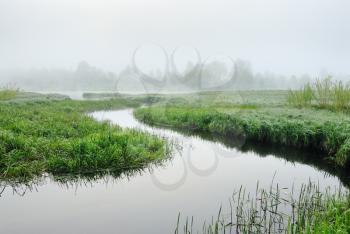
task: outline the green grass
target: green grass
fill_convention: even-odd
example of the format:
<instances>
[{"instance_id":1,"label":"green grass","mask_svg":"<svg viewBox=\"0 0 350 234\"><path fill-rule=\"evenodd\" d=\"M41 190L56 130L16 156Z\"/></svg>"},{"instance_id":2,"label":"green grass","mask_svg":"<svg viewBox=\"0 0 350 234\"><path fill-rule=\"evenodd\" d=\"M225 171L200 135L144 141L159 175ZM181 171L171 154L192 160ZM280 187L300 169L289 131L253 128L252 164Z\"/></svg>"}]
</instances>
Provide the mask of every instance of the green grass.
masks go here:
<instances>
[{"instance_id":1,"label":"green grass","mask_svg":"<svg viewBox=\"0 0 350 234\"><path fill-rule=\"evenodd\" d=\"M232 137L232 136L244 138L248 142L256 142L287 146L314 151L320 158L328 160L338 167L345 168L349 166L350 160L350 116L345 113L334 112L326 109L306 108L294 108L276 101L268 106L268 102L251 102L238 104L232 103L229 94L222 94L221 96L227 95L226 101L218 103L214 103L210 101L184 102L180 104L173 103L167 104L161 104L146 108L137 109L135 112L135 117L144 122L149 124L188 130L194 132L199 132ZM287 92L283 92L285 98L288 96Z\"/></svg>"},{"instance_id":2,"label":"green grass","mask_svg":"<svg viewBox=\"0 0 350 234\"><path fill-rule=\"evenodd\" d=\"M349 193L340 191L332 192L328 188L325 192L321 192L318 185L311 183L307 185L303 185L299 191L291 191L277 186L272 186L268 189L260 189L258 183L254 194L250 194L242 187L229 198L230 207L221 207L217 215L213 216L211 222L204 224L202 230L199 232L193 229L194 218L192 217L191 221L187 218L184 224L180 223L180 215L179 215L175 233L187 233L185 234L198 233L214 234L223 233L285 233L289 234L302 233L322 233L326 234L339 233L345 234L350 232L350 200ZM183 225L183 229L179 227Z\"/></svg>"},{"instance_id":3,"label":"green grass","mask_svg":"<svg viewBox=\"0 0 350 234\"><path fill-rule=\"evenodd\" d=\"M148 134L132 130L123 130L106 122L99 123L86 115L87 112L98 110L117 109L128 107L137 107L139 103L122 99L117 99L106 101L90 101L54 100L45 101L41 100L4 102L0 103L0 178L21 179L39 176L45 172L55 175L77 173L91 173L106 170L126 170L134 168L141 168L150 163L164 158L167 153L167 144L162 140Z\"/></svg>"},{"instance_id":4,"label":"green grass","mask_svg":"<svg viewBox=\"0 0 350 234\"><path fill-rule=\"evenodd\" d=\"M330 77L323 80L319 80L312 84L308 84L299 91L239 91L217 92L204 92L185 94L159 95L145 95L129 96L134 100L153 100L147 103L152 107L135 110L135 115L138 119L149 124L198 132L227 136L242 136L249 142L256 142L287 146L314 151L323 159L329 160L337 167L346 168L350 161L350 117L347 112L349 87L341 82L333 82ZM95 94L99 96L104 94ZM108 94L112 96L117 94Z\"/></svg>"},{"instance_id":5,"label":"green grass","mask_svg":"<svg viewBox=\"0 0 350 234\"><path fill-rule=\"evenodd\" d=\"M169 94L149 94L131 95L115 93L84 93L83 96L88 99L108 99L112 98L121 97L138 101L148 104L157 104L176 105L180 106L186 104L195 105L199 103L209 105L207 104L215 105L219 104L226 105L243 105L241 104L250 105L284 105L288 90L273 90L265 91L257 90L255 91L208 91L187 93Z\"/></svg>"}]
</instances>

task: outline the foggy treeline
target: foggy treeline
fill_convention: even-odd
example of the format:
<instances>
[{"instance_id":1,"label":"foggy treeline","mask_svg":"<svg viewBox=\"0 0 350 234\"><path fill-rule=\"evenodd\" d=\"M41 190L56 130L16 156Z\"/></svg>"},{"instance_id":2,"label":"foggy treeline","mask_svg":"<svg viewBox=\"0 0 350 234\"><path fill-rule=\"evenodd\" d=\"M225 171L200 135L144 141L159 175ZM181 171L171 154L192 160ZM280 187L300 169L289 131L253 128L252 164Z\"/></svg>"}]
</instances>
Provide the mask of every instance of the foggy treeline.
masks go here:
<instances>
[{"instance_id":1,"label":"foggy treeline","mask_svg":"<svg viewBox=\"0 0 350 234\"><path fill-rule=\"evenodd\" d=\"M9 70L0 72L0 81L2 87L7 87L16 88L28 91L62 91L66 90L68 91L91 90L106 90L110 89L111 85L114 81L116 79L115 74L106 72L103 71L90 65L86 62L80 62L75 70L71 69L58 69L60 68L50 69L43 68L41 69L19 70Z\"/></svg>"},{"instance_id":2,"label":"foggy treeline","mask_svg":"<svg viewBox=\"0 0 350 234\"><path fill-rule=\"evenodd\" d=\"M104 71L93 66L84 61L79 63L75 69L44 69L14 70L0 71L0 86L15 88L27 91L114 91L118 92L171 91L191 91L214 90L245 90L290 89L296 89L316 78L307 74L302 76L289 76L277 75L271 72L259 73L254 73L250 63L242 60L237 60L232 68L227 67L224 63L217 61L205 64L195 64L188 63L186 68L183 72L174 71L163 74L159 71L152 71L146 74L139 71L136 67L128 66L118 73Z\"/></svg>"}]
</instances>

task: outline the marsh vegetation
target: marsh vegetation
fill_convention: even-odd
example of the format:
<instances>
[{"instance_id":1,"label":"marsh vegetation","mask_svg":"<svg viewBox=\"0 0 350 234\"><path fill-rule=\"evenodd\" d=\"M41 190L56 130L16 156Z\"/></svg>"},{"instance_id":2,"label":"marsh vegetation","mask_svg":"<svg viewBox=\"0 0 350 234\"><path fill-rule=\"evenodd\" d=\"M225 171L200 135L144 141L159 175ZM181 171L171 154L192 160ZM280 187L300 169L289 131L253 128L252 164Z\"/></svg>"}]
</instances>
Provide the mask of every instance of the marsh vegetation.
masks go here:
<instances>
[{"instance_id":1,"label":"marsh vegetation","mask_svg":"<svg viewBox=\"0 0 350 234\"><path fill-rule=\"evenodd\" d=\"M273 184L267 189L260 188L258 182L255 193L252 194L246 191L242 186L236 191L232 195L229 199L229 207L220 207L218 214L212 217L211 221L207 223L203 223L201 233L209 234L228 233L284 233L288 234L301 233L350 233L350 200L348 192L345 192L340 189L333 191L329 189L325 192L321 192L318 185L310 182L309 184L302 185L299 191L292 189L282 188L275 184ZM198 233L198 230L193 229L194 217L186 218L184 223L180 223L180 215L179 213L177 225L175 229L175 234L184 233Z\"/></svg>"},{"instance_id":2,"label":"marsh vegetation","mask_svg":"<svg viewBox=\"0 0 350 234\"><path fill-rule=\"evenodd\" d=\"M9 100L15 98L19 92L18 90L8 89L0 89L0 101Z\"/></svg>"},{"instance_id":3,"label":"marsh vegetation","mask_svg":"<svg viewBox=\"0 0 350 234\"><path fill-rule=\"evenodd\" d=\"M299 108L304 107L311 107L327 109L339 111L348 111L350 104L350 84L342 81L333 81L331 76L324 79L317 80L313 83L308 83L299 90L291 90L288 96L288 103Z\"/></svg>"},{"instance_id":4,"label":"marsh vegetation","mask_svg":"<svg viewBox=\"0 0 350 234\"><path fill-rule=\"evenodd\" d=\"M257 142L288 146L317 152L320 158L333 162L338 167L346 168L349 166L350 150L350 118L348 114L327 109L323 109L312 107L299 108L289 106L285 99L290 99L288 92L283 91L270 93L266 91L260 93L260 97L259 101L255 101L254 93L250 98L250 92L246 92L234 93L230 98L230 93L220 93L204 94L188 100L182 99L174 99L165 105L154 105L148 108L140 108L135 111L136 118L149 124L168 127L174 127L180 129L187 129L194 132L203 132L221 135L231 137L238 137L243 139L248 142ZM243 97L238 100L233 97L238 94ZM277 96L279 99L269 102ZM306 87L305 91L312 88Z\"/></svg>"},{"instance_id":5,"label":"marsh vegetation","mask_svg":"<svg viewBox=\"0 0 350 234\"><path fill-rule=\"evenodd\" d=\"M329 101L318 102L315 96L318 92L322 93L323 97L333 92L319 91L310 84L299 91L251 91L207 92L167 95L124 95L112 93L87 94L83 96L96 100L75 101L63 96L52 96L18 93L3 100L0 104L0 169L1 179L7 181L29 181L40 177L45 173L64 183L71 183L77 178L91 178L92 184L95 179L111 175L115 178L135 172L142 173L142 169L166 159L170 154L170 143L148 132L131 129L124 129L107 121L98 122L87 113L100 110L116 110L124 108L135 108L134 115L137 119L148 124L178 130L185 134L194 134L211 141L219 141L242 152L252 151L263 157L272 154L290 161L306 163L329 173L340 177L344 185L348 184L348 177L345 172L349 165L349 145L350 119L345 107L340 108L332 108L333 103ZM219 212L210 222L204 223L201 233L225 233L229 232L252 233L347 233L350 221L348 191L323 191L315 184L303 185L300 190L289 191L276 185L268 189L257 186L255 193L248 193L243 185L230 199L230 207L221 207ZM197 233L192 226L192 218L188 218L184 223L179 220L175 233ZM276 151L278 147L302 150L312 153L312 157L307 154L296 153L291 156ZM293 105L291 92L302 93L308 103L304 105ZM332 82L329 90L337 90Z\"/></svg>"},{"instance_id":6,"label":"marsh vegetation","mask_svg":"<svg viewBox=\"0 0 350 234\"><path fill-rule=\"evenodd\" d=\"M39 176L46 172L54 174L81 173L91 173L106 170L115 171L141 168L153 161L164 159L168 151L166 142L153 136L130 129L122 129L107 122L99 123L86 114L95 110L116 109L139 106L136 102L123 99L115 99L107 101L87 101L57 100L34 100L6 102L0 103L0 178L23 179L29 179L35 176Z\"/></svg>"}]
</instances>

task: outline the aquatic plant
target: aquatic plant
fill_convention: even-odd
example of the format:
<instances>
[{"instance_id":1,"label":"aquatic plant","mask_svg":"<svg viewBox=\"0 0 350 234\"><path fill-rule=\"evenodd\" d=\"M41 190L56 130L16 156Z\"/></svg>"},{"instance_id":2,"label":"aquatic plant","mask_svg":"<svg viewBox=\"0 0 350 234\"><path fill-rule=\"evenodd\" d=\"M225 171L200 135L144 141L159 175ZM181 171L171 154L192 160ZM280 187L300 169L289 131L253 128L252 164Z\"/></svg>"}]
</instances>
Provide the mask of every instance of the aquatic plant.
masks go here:
<instances>
[{"instance_id":1,"label":"aquatic plant","mask_svg":"<svg viewBox=\"0 0 350 234\"><path fill-rule=\"evenodd\" d=\"M229 199L229 206L225 212L221 206L218 213L209 223L204 223L200 233L210 234L229 233L285 233L289 234L300 233L350 233L350 197L347 191L343 192L339 187L337 191L332 192L330 188L321 191L319 185L310 182L309 184L302 185L299 191L289 190L286 188L282 188L277 185L272 185L267 189L260 188L258 183L254 194L250 194L242 186ZM183 233L189 234L200 232L193 228L194 219L192 216L190 224L187 217L182 229L179 214L175 231L176 234Z\"/></svg>"}]
</instances>

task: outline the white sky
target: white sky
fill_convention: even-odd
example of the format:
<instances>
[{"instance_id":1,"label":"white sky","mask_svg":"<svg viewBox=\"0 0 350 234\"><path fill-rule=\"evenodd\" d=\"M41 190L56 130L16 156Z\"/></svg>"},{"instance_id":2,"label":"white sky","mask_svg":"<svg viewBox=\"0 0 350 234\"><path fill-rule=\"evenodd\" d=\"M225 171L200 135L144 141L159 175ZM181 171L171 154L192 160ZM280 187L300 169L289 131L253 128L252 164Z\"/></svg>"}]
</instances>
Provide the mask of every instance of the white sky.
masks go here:
<instances>
[{"instance_id":1,"label":"white sky","mask_svg":"<svg viewBox=\"0 0 350 234\"><path fill-rule=\"evenodd\" d=\"M199 50L203 58L219 53L251 61L255 71L270 71L287 75L308 73L315 74L324 69L337 73L350 73L350 0L344 0L186 0L26 0L0 0L0 68L27 67L75 67L79 61L84 60L98 67L117 71L130 63L133 52L140 44L151 42L161 45L170 53L177 46L193 46ZM148 60L157 63L159 59L154 52L154 58L150 55ZM185 58L180 58L182 63L187 62Z\"/></svg>"}]
</instances>

